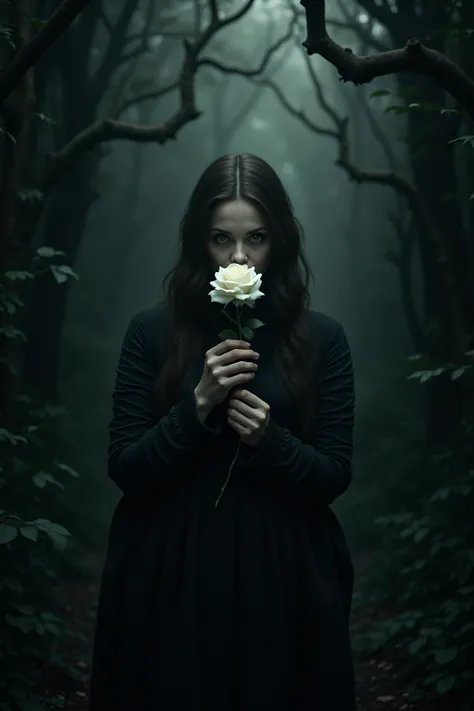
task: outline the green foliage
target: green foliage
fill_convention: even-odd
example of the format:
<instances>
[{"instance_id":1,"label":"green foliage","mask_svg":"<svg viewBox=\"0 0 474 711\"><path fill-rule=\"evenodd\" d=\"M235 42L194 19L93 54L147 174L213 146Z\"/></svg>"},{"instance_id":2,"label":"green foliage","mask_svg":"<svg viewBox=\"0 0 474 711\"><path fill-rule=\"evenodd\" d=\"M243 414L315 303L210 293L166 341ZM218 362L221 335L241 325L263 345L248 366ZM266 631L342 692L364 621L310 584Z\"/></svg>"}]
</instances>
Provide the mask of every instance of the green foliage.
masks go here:
<instances>
[{"instance_id":1,"label":"green foliage","mask_svg":"<svg viewBox=\"0 0 474 711\"><path fill-rule=\"evenodd\" d=\"M51 456L48 441L59 433L59 423L64 411L50 406L38 407L27 395L18 395L16 416L11 430L0 426L0 495L4 509L0 510L0 597L2 604L0 619L0 666L3 675L0 683L1 711L40 711L43 707L36 691L44 669L52 666L71 676L75 670L57 654L53 640L73 635L67 621L55 614L51 587L71 533L65 526L53 520L67 481L78 476L72 468ZM36 252L33 271L17 269L5 272L0 283L0 311L2 315L0 334L4 347L2 365L15 370L8 357L13 351L5 350L5 344L26 340L20 324L23 304L17 289L40 273L50 272L58 284L76 276L69 266L55 262L64 254L49 247L41 247ZM19 659L28 672L19 672Z\"/></svg>"},{"instance_id":2,"label":"green foliage","mask_svg":"<svg viewBox=\"0 0 474 711\"><path fill-rule=\"evenodd\" d=\"M15 44L13 40L12 28L5 26L0 26L0 44L3 44L14 50L15 48Z\"/></svg>"},{"instance_id":3,"label":"green foliage","mask_svg":"<svg viewBox=\"0 0 474 711\"><path fill-rule=\"evenodd\" d=\"M25 188L20 190L18 194L19 199L24 203L28 203L33 204L42 203L44 198L43 194L40 190L36 189L29 189Z\"/></svg>"},{"instance_id":4,"label":"green foliage","mask_svg":"<svg viewBox=\"0 0 474 711\"><path fill-rule=\"evenodd\" d=\"M456 113L462 113L455 109L448 109L440 105L427 102L413 102L409 104L398 104L389 106L385 109L385 113L393 112L397 114L406 113L410 111L415 111L438 112L442 115Z\"/></svg>"},{"instance_id":5,"label":"green foliage","mask_svg":"<svg viewBox=\"0 0 474 711\"><path fill-rule=\"evenodd\" d=\"M454 114L458 114L463 116L467 116L466 112L462 110L447 108L443 105L430 102L422 101L417 101L398 103L387 106L384 110L385 113L405 114L409 112L417 111L433 113L438 113L441 115ZM386 97L392 95L392 91L385 89L377 89L370 93L369 98ZM408 99L410 95L408 91L402 92L397 92L401 99ZM470 139L473 137L467 136L463 138ZM457 141L464 139L458 138Z\"/></svg>"},{"instance_id":6,"label":"green foliage","mask_svg":"<svg viewBox=\"0 0 474 711\"><path fill-rule=\"evenodd\" d=\"M36 543L40 533L46 534L54 545L61 550L64 550L66 546L66 538L71 535L69 531L63 527L46 519L37 519L30 521L23 520L18 516L0 510L0 544L6 544L11 542L20 534L29 540ZM33 474L33 481L42 474L45 473ZM64 488L58 481L57 483L60 487Z\"/></svg>"},{"instance_id":7,"label":"green foliage","mask_svg":"<svg viewBox=\"0 0 474 711\"><path fill-rule=\"evenodd\" d=\"M467 145L474 149L474 135L467 135L465 136L461 136L451 140L449 143L453 143L460 142L464 145Z\"/></svg>"},{"instance_id":8,"label":"green foliage","mask_svg":"<svg viewBox=\"0 0 474 711\"><path fill-rule=\"evenodd\" d=\"M61 284L67 282L69 278L79 279L77 275L69 265L52 263L48 262L48 260L58 257L62 257L65 253L48 246L44 246L37 249L35 259L40 265L39 273L40 272L50 271L58 284Z\"/></svg>"},{"instance_id":9,"label":"green foliage","mask_svg":"<svg viewBox=\"0 0 474 711\"><path fill-rule=\"evenodd\" d=\"M218 334L221 340L232 339L238 339L242 338L250 341L254 335L254 330L264 325L259 319L254 318L248 319L242 324L235 318L226 311L226 306L222 311L227 318L234 324L237 326L237 331L232 329L225 329Z\"/></svg>"},{"instance_id":10,"label":"green foliage","mask_svg":"<svg viewBox=\"0 0 474 711\"><path fill-rule=\"evenodd\" d=\"M219 336L222 340L231 339L238 339L239 337L236 331L235 331L231 329L224 329L223 331L219 332Z\"/></svg>"},{"instance_id":11,"label":"green foliage","mask_svg":"<svg viewBox=\"0 0 474 711\"><path fill-rule=\"evenodd\" d=\"M55 125L56 121L53 119L40 112L36 112L32 114L34 115L33 116L37 118L41 121L44 122L49 125Z\"/></svg>"},{"instance_id":12,"label":"green foliage","mask_svg":"<svg viewBox=\"0 0 474 711\"><path fill-rule=\"evenodd\" d=\"M10 321L3 319L3 323L0 329L0 334L7 338L25 340L25 335L16 325L16 318L24 305L17 291L17 283L32 280L36 275L50 272L58 284L62 284L70 278L79 278L69 265L49 261L64 256L63 252L47 246L42 246L36 250L33 260L35 271L21 269L5 271L3 278L0 282L0 311L11 317Z\"/></svg>"},{"instance_id":13,"label":"green foliage","mask_svg":"<svg viewBox=\"0 0 474 711\"><path fill-rule=\"evenodd\" d=\"M431 379L446 374L454 381L469 373L473 369L474 361L474 351L469 351L465 353L466 361L464 364L455 364L451 363L446 365L434 364L429 357L418 354L409 357L408 361L416 362L420 365L426 365L423 369L412 372L407 378L418 380L421 385Z\"/></svg>"},{"instance_id":14,"label":"green foliage","mask_svg":"<svg viewBox=\"0 0 474 711\"><path fill-rule=\"evenodd\" d=\"M50 584L56 576L55 568L71 534L66 527L41 515L44 511L58 508L57 496L64 490L66 479L79 476L68 465L50 458L45 442L48 433L57 428L60 411L49 408L35 410L31 401L24 397L21 418L26 423L17 434L0 429L0 447L2 467L0 479L1 501L9 504L10 511L0 510L0 563L2 570L0 585L2 604L0 661L4 688L1 696L9 698L12 708L33 708L35 684L39 681L35 672L18 678L17 659L41 673L41 667L55 664L50 638L71 635L68 624L48 608L51 604ZM21 515L15 510L21 507Z\"/></svg>"},{"instance_id":15,"label":"green foliage","mask_svg":"<svg viewBox=\"0 0 474 711\"><path fill-rule=\"evenodd\" d=\"M474 682L470 661L474 650L474 535L471 522L474 509L474 469L470 468L474 452L474 427L464 422L462 432L452 445L439 450L433 457L427 472L420 473L419 495L413 502L396 513L378 517L374 523L380 530L379 540L383 542L373 562L367 583L373 592L364 604L395 611L368 630L359 629L354 641L356 648L370 653L386 645L405 656L407 669L424 692L444 694L454 689L462 690Z\"/></svg>"}]
</instances>

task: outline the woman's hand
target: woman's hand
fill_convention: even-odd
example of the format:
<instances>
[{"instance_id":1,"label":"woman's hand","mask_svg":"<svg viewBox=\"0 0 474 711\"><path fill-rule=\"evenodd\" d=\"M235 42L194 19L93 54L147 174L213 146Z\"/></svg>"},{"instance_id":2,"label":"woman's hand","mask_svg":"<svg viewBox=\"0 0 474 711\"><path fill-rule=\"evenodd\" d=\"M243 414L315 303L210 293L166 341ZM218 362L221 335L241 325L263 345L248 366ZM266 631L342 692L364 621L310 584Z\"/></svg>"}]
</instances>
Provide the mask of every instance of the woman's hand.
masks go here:
<instances>
[{"instance_id":1,"label":"woman's hand","mask_svg":"<svg viewBox=\"0 0 474 711\"><path fill-rule=\"evenodd\" d=\"M254 376L258 366L255 361L259 358L259 354L252 350L248 342L228 339L211 348L206 354L203 374L199 383L194 390L197 408L203 412L210 413L215 406L223 402L231 389L250 381Z\"/></svg>"},{"instance_id":2,"label":"woman's hand","mask_svg":"<svg viewBox=\"0 0 474 711\"><path fill-rule=\"evenodd\" d=\"M228 421L230 425L240 436L242 442L248 446L255 447L261 442L266 433L270 416L270 406L265 402L247 390L237 390L232 394L232 398L229 403L228 416Z\"/></svg>"}]
</instances>

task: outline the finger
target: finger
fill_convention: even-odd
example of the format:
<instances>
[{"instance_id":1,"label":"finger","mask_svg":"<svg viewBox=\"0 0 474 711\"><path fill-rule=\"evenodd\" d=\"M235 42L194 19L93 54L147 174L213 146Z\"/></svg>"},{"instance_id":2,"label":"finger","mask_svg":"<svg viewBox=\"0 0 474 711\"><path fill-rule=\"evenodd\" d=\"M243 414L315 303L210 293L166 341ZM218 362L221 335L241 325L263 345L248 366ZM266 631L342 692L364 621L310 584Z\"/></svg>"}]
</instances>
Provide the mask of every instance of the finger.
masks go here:
<instances>
[{"instance_id":1,"label":"finger","mask_svg":"<svg viewBox=\"0 0 474 711\"><path fill-rule=\"evenodd\" d=\"M254 362L258 360L259 356L256 352L250 349L233 349L220 355L215 354L209 358L209 363L214 362L220 365L225 365L230 363L234 363L235 361L240 359L244 359L248 362Z\"/></svg>"},{"instance_id":2,"label":"finger","mask_svg":"<svg viewBox=\"0 0 474 711\"><path fill-rule=\"evenodd\" d=\"M253 409L262 407L261 408L265 409L268 407L267 403L260 399L259 397L247 390L242 390L240 389L233 393L233 397L253 408Z\"/></svg>"},{"instance_id":3,"label":"finger","mask_svg":"<svg viewBox=\"0 0 474 711\"><path fill-rule=\"evenodd\" d=\"M248 372L244 373L239 373L233 376L228 376L225 386L229 392L232 388L241 386L243 384L252 380L255 376L255 372Z\"/></svg>"},{"instance_id":4,"label":"finger","mask_svg":"<svg viewBox=\"0 0 474 711\"><path fill-rule=\"evenodd\" d=\"M210 354L221 355L232 349L246 349L250 348L250 343L240 340L227 339L213 347L207 352Z\"/></svg>"},{"instance_id":5,"label":"finger","mask_svg":"<svg viewBox=\"0 0 474 711\"><path fill-rule=\"evenodd\" d=\"M228 418L228 422L230 427L235 431L242 437L247 436L251 433L237 421L230 418Z\"/></svg>"},{"instance_id":6,"label":"finger","mask_svg":"<svg viewBox=\"0 0 474 711\"><path fill-rule=\"evenodd\" d=\"M257 371L258 367L254 362L248 361L239 361L230 365L220 366L214 367L214 375L219 376L230 377L236 374L253 372L254 373Z\"/></svg>"},{"instance_id":7,"label":"finger","mask_svg":"<svg viewBox=\"0 0 474 711\"><path fill-rule=\"evenodd\" d=\"M252 420L240 412L232 408L229 408L228 413L228 419L238 424L249 432L254 428L254 424Z\"/></svg>"},{"instance_id":8,"label":"finger","mask_svg":"<svg viewBox=\"0 0 474 711\"><path fill-rule=\"evenodd\" d=\"M243 401L238 399L234 399L232 398L229 402L229 407L235 410L250 419L251 419L255 412L255 408L253 408Z\"/></svg>"}]
</instances>

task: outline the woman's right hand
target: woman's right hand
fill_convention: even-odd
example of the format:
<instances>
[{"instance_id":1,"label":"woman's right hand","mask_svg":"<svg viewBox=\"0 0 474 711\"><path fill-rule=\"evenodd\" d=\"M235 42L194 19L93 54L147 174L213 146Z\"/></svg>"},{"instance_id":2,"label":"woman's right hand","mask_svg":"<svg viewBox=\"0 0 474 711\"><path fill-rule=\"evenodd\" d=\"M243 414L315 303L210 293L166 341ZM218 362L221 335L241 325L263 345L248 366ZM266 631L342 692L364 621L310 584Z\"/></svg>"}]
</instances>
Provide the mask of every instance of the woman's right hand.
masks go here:
<instances>
[{"instance_id":1,"label":"woman's right hand","mask_svg":"<svg viewBox=\"0 0 474 711\"><path fill-rule=\"evenodd\" d=\"M217 405L223 402L231 389L250 381L254 376L258 366L256 362L259 357L258 353L250 349L250 344L244 341L227 339L206 352L204 368L201 379L194 391L197 407L209 413Z\"/></svg>"}]
</instances>

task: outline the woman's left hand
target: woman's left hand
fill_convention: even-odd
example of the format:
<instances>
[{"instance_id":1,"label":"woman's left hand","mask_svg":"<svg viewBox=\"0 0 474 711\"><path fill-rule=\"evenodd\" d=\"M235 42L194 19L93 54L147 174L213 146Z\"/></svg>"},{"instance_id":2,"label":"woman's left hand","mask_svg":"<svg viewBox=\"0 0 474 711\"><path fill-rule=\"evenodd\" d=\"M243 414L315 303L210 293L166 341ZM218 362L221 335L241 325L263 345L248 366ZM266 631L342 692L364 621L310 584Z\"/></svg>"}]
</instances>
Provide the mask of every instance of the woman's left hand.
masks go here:
<instances>
[{"instance_id":1,"label":"woman's left hand","mask_svg":"<svg viewBox=\"0 0 474 711\"><path fill-rule=\"evenodd\" d=\"M257 446L262 440L265 435L268 425L270 414L270 406L265 402L247 390L238 390L232 393L232 398L229 403L228 416L228 421L230 425L240 436L242 442L247 445L253 447Z\"/></svg>"}]
</instances>

